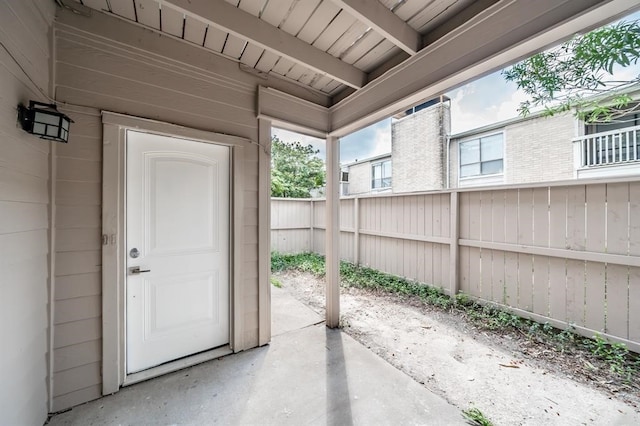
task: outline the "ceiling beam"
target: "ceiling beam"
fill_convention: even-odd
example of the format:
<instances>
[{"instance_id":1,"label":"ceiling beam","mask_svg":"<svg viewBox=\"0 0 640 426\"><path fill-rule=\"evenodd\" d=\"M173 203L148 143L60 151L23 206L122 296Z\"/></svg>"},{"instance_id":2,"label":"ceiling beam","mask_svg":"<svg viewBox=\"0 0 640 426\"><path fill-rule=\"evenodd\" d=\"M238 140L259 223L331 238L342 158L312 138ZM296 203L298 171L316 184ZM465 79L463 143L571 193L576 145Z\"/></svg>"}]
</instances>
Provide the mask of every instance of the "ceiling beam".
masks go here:
<instances>
[{"instance_id":1,"label":"ceiling beam","mask_svg":"<svg viewBox=\"0 0 640 426\"><path fill-rule=\"evenodd\" d=\"M568 38L577 32L595 28L638 9L638 0L503 0L488 8L423 49L418 53L330 108L332 120L331 135L343 136L390 116L412 105L511 64Z\"/></svg>"},{"instance_id":2,"label":"ceiling beam","mask_svg":"<svg viewBox=\"0 0 640 426\"><path fill-rule=\"evenodd\" d=\"M354 66L350 65L327 53L318 49L256 17L222 0L160 0L161 4L166 4L185 14L222 30L233 34L278 55L305 66L321 74L328 76L354 88L361 88L366 82L366 74Z\"/></svg>"},{"instance_id":3,"label":"ceiling beam","mask_svg":"<svg viewBox=\"0 0 640 426\"><path fill-rule=\"evenodd\" d=\"M380 1L362 0L331 0L336 4L344 9L358 20L370 27L410 55L413 55L419 51L422 46L421 35L384 5Z\"/></svg>"}]
</instances>

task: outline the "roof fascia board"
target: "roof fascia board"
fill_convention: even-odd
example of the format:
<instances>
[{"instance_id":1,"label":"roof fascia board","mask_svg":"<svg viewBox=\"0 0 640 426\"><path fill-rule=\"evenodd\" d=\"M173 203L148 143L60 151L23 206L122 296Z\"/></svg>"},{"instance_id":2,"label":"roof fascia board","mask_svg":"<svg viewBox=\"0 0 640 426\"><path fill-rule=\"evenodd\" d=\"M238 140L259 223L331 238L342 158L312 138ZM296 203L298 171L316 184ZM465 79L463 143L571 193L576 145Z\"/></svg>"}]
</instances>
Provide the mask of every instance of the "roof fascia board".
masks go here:
<instances>
[{"instance_id":1,"label":"roof fascia board","mask_svg":"<svg viewBox=\"0 0 640 426\"><path fill-rule=\"evenodd\" d=\"M354 88L362 88L366 82L366 74L357 68L325 52L310 45L305 42L238 8L223 0L161 0L161 4L166 4L189 16L207 23L224 31L229 32L277 55L303 65L321 74L328 76Z\"/></svg>"},{"instance_id":2,"label":"roof fascia board","mask_svg":"<svg viewBox=\"0 0 640 426\"><path fill-rule=\"evenodd\" d=\"M258 90L258 118L262 118L270 120L274 126L316 137L322 138L326 138L329 129L330 121L328 108L299 98L272 88L260 86Z\"/></svg>"},{"instance_id":3,"label":"roof fascia board","mask_svg":"<svg viewBox=\"0 0 640 426\"><path fill-rule=\"evenodd\" d=\"M344 136L394 114L423 99L430 98L470 80L487 74L541 50L580 31L597 27L638 7L637 0L583 0L579 1L563 0L510 0L500 2L488 8L458 28L426 47L417 54L330 108L332 120L331 135ZM527 17L526 23L522 17Z\"/></svg>"}]
</instances>

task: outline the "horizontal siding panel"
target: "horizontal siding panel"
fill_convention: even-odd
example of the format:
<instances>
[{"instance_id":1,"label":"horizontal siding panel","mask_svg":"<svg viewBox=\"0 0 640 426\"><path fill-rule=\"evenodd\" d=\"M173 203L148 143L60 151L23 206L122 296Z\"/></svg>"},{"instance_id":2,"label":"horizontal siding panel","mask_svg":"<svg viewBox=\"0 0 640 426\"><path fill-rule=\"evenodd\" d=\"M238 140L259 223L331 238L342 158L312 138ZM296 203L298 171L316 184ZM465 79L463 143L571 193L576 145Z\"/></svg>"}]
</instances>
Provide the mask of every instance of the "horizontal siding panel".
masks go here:
<instances>
[{"instance_id":1,"label":"horizontal siding panel","mask_svg":"<svg viewBox=\"0 0 640 426\"><path fill-rule=\"evenodd\" d=\"M247 244L258 244L258 226L245 226L244 229L244 243Z\"/></svg>"},{"instance_id":2,"label":"horizontal siding panel","mask_svg":"<svg viewBox=\"0 0 640 426\"><path fill-rule=\"evenodd\" d=\"M244 191L243 195L244 207L247 208L251 209L258 208L258 195L257 191Z\"/></svg>"},{"instance_id":3,"label":"horizontal siding panel","mask_svg":"<svg viewBox=\"0 0 640 426\"><path fill-rule=\"evenodd\" d=\"M57 166L56 174L58 180L63 181L101 182L102 178L102 167L101 162L61 157L58 157L56 161Z\"/></svg>"},{"instance_id":4,"label":"horizontal siding panel","mask_svg":"<svg viewBox=\"0 0 640 426\"><path fill-rule=\"evenodd\" d=\"M243 263L243 276L245 279L258 278L258 262L256 261L246 261L244 262ZM256 285L256 281L252 281L254 283L250 285Z\"/></svg>"},{"instance_id":5,"label":"horizontal siding panel","mask_svg":"<svg viewBox=\"0 0 640 426\"><path fill-rule=\"evenodd\" d=\"M0 235L0 265L3 265L3 270L6 269L6 266L11 264L38 258L48 253L48 242L47 229Z\"/></svg>"},{"instance_id":6,"label":"horizontal siding panel","mask_svg":"<svg viewBox=\"0 0 640 426\"><path fill-rule=\"evenodd\" d=\"M0 168L6 168L45 180L48 180L49 174L49 163L48 150L37 150L17 139L7 134L4 131L0 131L0 150L3 154L0 157ZM49 142L40 141L44 144Z\"/></svg>"},{"instance_id":7,"label":"horizontal siding panel","mask_svg":"<svg viewBox=\"0 0 640 426\"><path fill-rule=\"evenodd\" d=\"M243 223L247 226L251 226L258 225L258 209L256 208L245 208L243 212Z\"/></svg>"},{"instance_id":8,"label":"horizontal siding panel","mask_svg":"<svg viewBox=\"0 0 640 426\"><path fill-rule=\"evenodd\" d=\"M72 345L76 345L81 343L100 339L102 330L102 317L96 317L57 325L54 326L54 348L57 349Z\"/></svg>"},{"instance_id":9,"label":"horizontal siding panel","mask_svg":"<svg viewBox=\"0 0 640 426\"><path fill-rule=\"evenodd\" d=\"M71 229L59 229L56 233L56 242L55 246L57 252L61 252L87 250L101 250L101 229L95 228L73 228Z\"/></svg>"},{"instance_id":10,"label":"horizontal siding panel","mask_svg":"<svg viewBox=\"0 0 640 426\"><path fill-rule=\"evenodd\" d=\"M54 350L54 373L57 373L66 370L101 361L102 349L102 340L95 340L64 347Z\"/></svg>"},{"instance_id":11,"label":"horizontal siding panel","mask_svg":"<svg viewBox=\"0 0 640 426\"><path fill-rule=\"evenodd\" d=\"M54 320L54 324L63 324L69 322L99 317L101 316L101 296L89 296L87 297L83 297L58 301L55 305Z\"/></svg>"},{"instance_id":12,"label":"horizontal siding panel","mask_svg":"<svg viewBox=\"0 0 640 426\"><path fill-rule=\"evenodd\" d=\"M175 83L167 82L165 86L156 86L147 83L147 79L133 80L123 78L58 62L57 70L60 75L58 82L61 87L67 87L94 93L106 94L110 97L125 100L136 101L141 104L163 106L168 110L179 111L189 111L207 113L219 120L235 123L239 126L246 127L248 123L255 122L255 113L252 109L240 107L236 105L217 102L210 99L216 99L215 93L211 93L212 98L196 96L174 89ZM128 67L129 63L120 63L124 67Z\"/></svg>"},{"instance_id":13,"label":"horizontal siding panel","mask_svg":"<svg viewBox=\"0 0 640 426\"><path fill-rule=\"evenodd\" d=\"M93 385L86 388L71 392L60 396L54 397L53 402L53 407L52 411L54 412L78 405L85 402L100 398L101 396L102 387L101 383L96 385Z\"/></svg>"},{"instance_id":14,"label":"horizontal siding panel","mask_svg":"<svg viewBox=\"0 0 640 426\"><path fill-rule=\"evenodd\" d=\"M101 275L98 271L94 273L90 273L74 275L60 276L56 278L54 294L55 300L62 300L81 297L97 295L101 294Z\"/></svg>"},{"instance_id":15,"label":"horizontal siding panel","mask_svg":"<svg viewBox=\"0 0 640 426\"><path fill-rule=\"evenodd\" d=\"M49 69L49 53L47 32L35 30L42 28L47 28L47 22L32 19L38 14L31 10L24 10L30 6L22 2L0 2L0 37L7 48L17 60L21 66L41 89L47 90L49 83L48 73Z\"/></svg>"},{"instance_id":16,"label":"horizontal siding panel","mask_svg":"<svg viewBox=\"0 0 640 426\"><path fill-rule=\"evenodd\" d=\"M240 104L244 110L254 111L255 92L251 89L230 85L225 81L209 78L200 73L190 72L184 68L170 67L162 63L154 63L130 52L116 54L108 48L101 50L96 46L82 45L62 36L59 40L61 53L57 59L60 70L67 66L72 66L101 73L107 78L111 77L131 81L138 81L155 89L167 89L197 98L208 99L213 102L237 108ZM74 73L74 69L69 72Z\"/></svg>"},{"instance_id":17,"label":"horizontal siding panel","mask_svg":"<svg viewBox=\"0 0 640 426\"><path fill-rule=\"evenodd\" d=\"M47 204L49 197L48 180L38 177L14 171L5 167L0 167L0 200L17 201Z\"/></svg>"},{"instance_id":18,"label":"horizontal siding panel","mask_svg":"<svg viewBox=\"0 0 640 426\"><path fill-rule=\"evenodd\" d=\"M86 228L101 228L102 224L101 219L101 215L102 207L99 205L92 205L79 207L70 205L57 205L56 210L55 225L57 229Z\"/></svg>"},{"instance_id":19,"label":"horizontal siding panel","mask_svg":"<svg viewBox=\"0 0 640 426\"><path fill-rule=\"evenodd\" d=\"M56 156L58 157L82 159L89 161L101 161L102 155L102 137L97 138L75 134L79 127L76 123L72 123L70 129L69 140L67 144L61 144L56 146Z\"/></svg>"},{"instance_id":20,"label":"horizontal siding panel","mask_svg":"<svg viewBox=\"0 0 640 426\"><path fill-rule=\"evenodd\" d=\"M100 183L90 182L80 182L58 181L56 185L56 205L71 205L75 206L96 205L101 205L101 192L102 186Z\"/></svg>"},{"instance_id":21,"label":"horizontal siding panel","mask_svg":"<svg viewBox=\"0 0 640 426\"><path fill-rule=\"evenodd\" d=\"M258 245L256 244L244 244L243 247L244 260L245 262L256 261L258 260Z\"/></svg>"},{"instance_id":22,"label":"horizontal siding panel","mask_svg":"<svg viewBox=\"0 0 640 426\"><path fill-rule=\"evenodd\" d=\"M190 106L189 100L182 100L184 108L174 108L174 95L160 99L148 99L144 94L140 96L133 96L119 97L107 92L96 90L90 87L85 90L72 87L58 86L57 90L58 98L63 101L74 104L80 104L125 114L153 119L196 129L212 131L248 138L253 140L257 140L257 122L254 115L248 114L239 121L222 120L218 114L207 110L195 109ZM144 102L139 100L144 98Z\"/></svg>"},{"instance_id":23,"label":"horizontal siding panel","mask_svg":"<svg viewBox=\"0 0 640 426\"><path fill-rule=\"evenodd\" d=\"M78 251L57 253L55 260L55 270L56 276L61 276L97 272L101 271L102 256L100 250L95 250L93 251Z\"/></svg>"},{"instance_id":24,"label":"horizontal siding panel","mask_svg":"<svg viewBox=\"0 0 640 426\"><path fill-rule=\"evenodd\" d=\"M53 395L56 397L101 383L101 362L96 362L94 363L85 365L60 372L53 375Z\"/></svg>"},{"instance_id":25,"label":"horizontal siding panel","mask_svg":"<svg viewBox=\"0 0 640 426\"><path fill-rule=\"evenodd\" d=\"M0 201L0 216L4 219L0 221L0 234L23 232L27 231L48 229L48 210L46 205L40 204L5 201Z\"/></svg>"}]
</instances>

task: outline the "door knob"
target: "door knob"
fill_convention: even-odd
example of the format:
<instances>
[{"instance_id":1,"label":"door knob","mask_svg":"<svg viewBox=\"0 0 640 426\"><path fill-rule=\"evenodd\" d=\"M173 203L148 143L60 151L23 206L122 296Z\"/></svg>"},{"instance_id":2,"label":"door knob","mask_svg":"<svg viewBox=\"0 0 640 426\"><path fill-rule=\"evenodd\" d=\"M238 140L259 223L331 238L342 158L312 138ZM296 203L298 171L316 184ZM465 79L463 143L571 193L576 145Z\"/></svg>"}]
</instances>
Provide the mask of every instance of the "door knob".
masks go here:
<instances>
[{"instance_id":1,"label":"door knob","mask_svg":"<svg viewBox=\"0 0 640 426\"><path fill-rule=\"evenodd\" d=\"M140 266L129 267L129 274L132 275L136 275L142 273L150 272L150 270L142 270L141 271Z\"/></svg>"}]
</instances>

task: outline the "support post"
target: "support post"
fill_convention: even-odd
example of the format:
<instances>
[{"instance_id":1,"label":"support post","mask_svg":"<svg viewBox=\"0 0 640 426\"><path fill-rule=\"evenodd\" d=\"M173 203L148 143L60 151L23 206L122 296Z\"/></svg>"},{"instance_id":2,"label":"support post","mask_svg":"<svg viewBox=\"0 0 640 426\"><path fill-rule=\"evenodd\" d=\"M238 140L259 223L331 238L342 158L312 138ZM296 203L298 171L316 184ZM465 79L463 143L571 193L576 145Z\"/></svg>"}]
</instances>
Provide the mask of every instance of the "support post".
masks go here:
<instances>
[{"instance_id":1,"label":"support post","mask_svg":"<svg viewBox=\"0 0 640 426\"><path fill-rule=\"evenodd\" d=\"M339 212L339 175L340 171L339 160L339 139L330 135L326 140L326 172L327 176L326 191L326 208L325 212L326 216L325 246L326 280L326 325L330 328L334 328L338 327L340 314L339 299L339 284L340 280L339 271L339 239L340 235Z\"/></svg>"},{"instance_id":2,"label":"support post","mask_svg":"<svg viewBox=\"0 0 640 426\"><path fill-rule=\"evenodd\" d=\"M259 278L258 304L259 308L259 346L266 345L271 339L271 286L270 282L271 220L271 203L270 199L271 189L270 179L271 165L271 121L259 118L259 142L258 163L259 183L258 193L259 201L258 218L259 242L258 246L259 254L258 258Z\"/></svg>"},{"instance_id":3,"label":"support post","mask_svg":"<svg viewBox=\"0 0 640 426\"><path fill-rule=\"evenodd\" d=\"M459 246L458 242L459 238L459 207L458 192L453 190L450 194L450 216L451 214L450 226L450 296L454 298L457 293L459 288Z\"/></svg>"},{"instance_id":4,"label":"support post","mask_svg":"<svg viewBox=\"0 0 640 426\"><path fill-rule=\"evenodd\" d=\"M315 253L315 237L314 233L315 211L315 204L313 199L310 199L310 245L309 243L311 253Z\"/></svg>"},{"instance_id":5,"label":"support post","mask_svg":"<svg viewBox=\"0 0 640 426\"><path fill-rule=\"evenodd\" d=\"M355 197L354 200L354 255L353 260L355 265L359 265L360 261L359 257L360 239L360 225L359 202L359 198Z\"/></svg>"}]
</instances>

